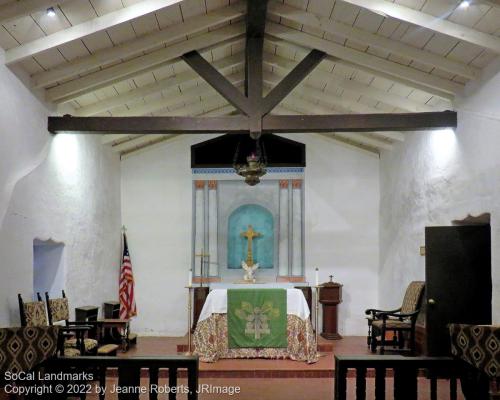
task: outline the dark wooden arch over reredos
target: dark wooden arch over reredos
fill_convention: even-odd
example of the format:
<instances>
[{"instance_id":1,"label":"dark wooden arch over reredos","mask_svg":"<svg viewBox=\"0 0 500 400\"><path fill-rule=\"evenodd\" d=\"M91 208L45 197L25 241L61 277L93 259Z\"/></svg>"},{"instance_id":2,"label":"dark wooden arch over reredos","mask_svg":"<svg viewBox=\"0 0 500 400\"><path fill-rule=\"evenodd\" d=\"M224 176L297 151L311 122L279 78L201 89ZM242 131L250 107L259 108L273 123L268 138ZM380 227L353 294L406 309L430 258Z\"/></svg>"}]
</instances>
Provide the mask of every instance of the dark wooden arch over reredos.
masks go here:
<instances>
[{"instance_id":1,"label":"dark wooden arch over reredos","mask_svg":"<svg viewBox=\"0 0 500 400\"><path fill-rule=\"evenodd\" d=\"M246 163L246 157L256 151L256 141L247 134L227 134L191 146L191 168L224 168L233 167L233 163L241 164ZM286 138L272 134L261 135L259 140L261 149L265 155L268 167L305 167L306 163L305 144Z\"/></svg>"}]
</instances>

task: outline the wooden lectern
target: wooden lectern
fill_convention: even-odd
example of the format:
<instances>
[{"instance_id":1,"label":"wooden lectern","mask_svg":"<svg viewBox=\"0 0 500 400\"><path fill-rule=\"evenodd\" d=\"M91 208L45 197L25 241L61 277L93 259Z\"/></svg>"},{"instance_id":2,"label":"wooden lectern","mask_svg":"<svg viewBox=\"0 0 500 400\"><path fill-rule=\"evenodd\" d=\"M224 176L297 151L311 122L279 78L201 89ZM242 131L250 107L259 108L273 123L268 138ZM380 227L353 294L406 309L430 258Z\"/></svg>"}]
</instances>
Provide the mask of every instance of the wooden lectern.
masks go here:
<instances>
[{"instance_id":1,"label":"wooden lectern","mask_svg":"<svg viewBox=\"0 0 500 400\"><path fill-rule=\"evenodd\" d=\"M332 281L333 276L330 274L330 281L320 285L319 296L319 301L323 307L323 320L321 336L327 339L342 339L342 336L338 332L338 320L337 305L342 302L342 285Z\"/></svg>"}]
</instances>

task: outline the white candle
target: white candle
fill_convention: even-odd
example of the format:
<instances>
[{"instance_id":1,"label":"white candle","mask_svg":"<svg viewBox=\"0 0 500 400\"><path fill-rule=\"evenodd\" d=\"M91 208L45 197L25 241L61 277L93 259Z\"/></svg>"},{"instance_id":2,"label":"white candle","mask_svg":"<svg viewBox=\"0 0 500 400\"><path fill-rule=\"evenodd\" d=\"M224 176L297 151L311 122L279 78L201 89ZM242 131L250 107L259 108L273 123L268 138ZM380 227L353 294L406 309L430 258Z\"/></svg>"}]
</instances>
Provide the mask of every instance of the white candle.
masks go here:
<instances>
[{"instance_id":1,"label":"white candle","mask_svg":"<svg viewBox=\"0 0 500 400\"><path fill-rule=\"evenodd\" d=\"M188 287L191 287L192 286L193 274L192 269L189 269Z\"/></svg>"},{"instance_id":2,"label":"white candle","mask_svg":"<svg viewBox=\"0 0 500 400\"><path fill-rule=\"evenodd\" d=\"M315 286L319 286L319 270L317 267L315 270L315 284L316 282Z\"/></svg>"}]
</instances>

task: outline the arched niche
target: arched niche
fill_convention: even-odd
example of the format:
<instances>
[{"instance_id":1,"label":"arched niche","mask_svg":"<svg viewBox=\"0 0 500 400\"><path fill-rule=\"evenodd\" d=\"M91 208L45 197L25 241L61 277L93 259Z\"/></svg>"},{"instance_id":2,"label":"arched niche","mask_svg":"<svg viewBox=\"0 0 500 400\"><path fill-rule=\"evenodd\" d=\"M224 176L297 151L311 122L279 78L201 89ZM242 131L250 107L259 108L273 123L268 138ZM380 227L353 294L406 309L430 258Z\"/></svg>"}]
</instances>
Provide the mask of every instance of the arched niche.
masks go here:
<instances>
[{"instance_id":1,"label":"arched niche","mask_svg":"<svg viewBox=\"0 0 500 400\"><path fill-rule=\"evenodd\" d=\"M228 269L241 269L241 262L247 259L247 239L241 235L251 225L256 232L260 233L259 237L253 238L253 244L252 249L254 262L259 264L259 269L270 269L274 268L274 219L272 213L263 206L255 204L246 204L239 207L232 212L229 217L228 221L227 262Z\"/></svg>"}]
</instances>

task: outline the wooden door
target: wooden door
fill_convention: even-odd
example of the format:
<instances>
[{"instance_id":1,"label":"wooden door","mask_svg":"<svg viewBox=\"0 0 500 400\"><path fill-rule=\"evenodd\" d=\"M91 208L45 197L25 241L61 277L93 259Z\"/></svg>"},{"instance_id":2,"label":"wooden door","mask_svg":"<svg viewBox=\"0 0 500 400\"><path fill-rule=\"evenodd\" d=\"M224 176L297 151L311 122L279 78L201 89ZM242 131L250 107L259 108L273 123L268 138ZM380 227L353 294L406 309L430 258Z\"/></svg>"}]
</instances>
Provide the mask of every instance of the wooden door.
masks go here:
<instances>
[{"instance_id":1,"label":"wooden door","mask_svg":"<svg viewBox=\"0 0 500 400\"><path fill-rule=\"evenodd\" d=\"M425 231L426 261L426 321L427 353L431 356L447 355L450 351L449 337L447 323L491 324L492 314L491 245L490 225L471 225L464 226L427 227Z\"/></svg>"}]
</instances>

